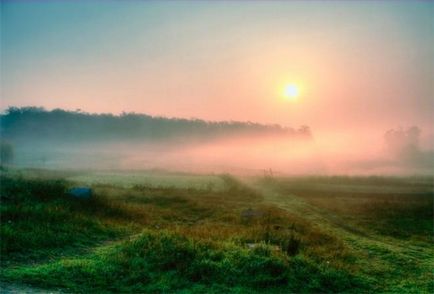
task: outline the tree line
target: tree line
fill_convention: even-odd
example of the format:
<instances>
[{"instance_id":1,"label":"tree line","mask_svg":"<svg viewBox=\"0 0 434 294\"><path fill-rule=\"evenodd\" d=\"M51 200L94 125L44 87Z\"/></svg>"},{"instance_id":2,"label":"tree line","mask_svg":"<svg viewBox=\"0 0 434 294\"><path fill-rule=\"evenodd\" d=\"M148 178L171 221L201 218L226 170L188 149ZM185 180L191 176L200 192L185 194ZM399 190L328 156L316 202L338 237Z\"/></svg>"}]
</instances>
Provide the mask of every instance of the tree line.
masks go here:
<instances>
[{"instance_id":1,"label":"tree line","mask_svg":"<svg viewBox=\"0 0 434 294\"><path fill-rule=\"evenodd\" d=\"M84 112L80 110L72 111L57 109L49 111L39 107L9 107L0 117L0 129L2 138L9 140L23 139L40 140L58 140L70 142L109 140L142 140L157 141L181 138L185 139L204 138L245 135L275 135L288 137L296 137L311 138L311 132L308 126L303 126L297 129L281 126L276 124L268 125L250 122L226 121L215 122L195 119L172 118L133 113L123 113L119 115L109 114L95 114Z\"/></svg>"}]
</instances>

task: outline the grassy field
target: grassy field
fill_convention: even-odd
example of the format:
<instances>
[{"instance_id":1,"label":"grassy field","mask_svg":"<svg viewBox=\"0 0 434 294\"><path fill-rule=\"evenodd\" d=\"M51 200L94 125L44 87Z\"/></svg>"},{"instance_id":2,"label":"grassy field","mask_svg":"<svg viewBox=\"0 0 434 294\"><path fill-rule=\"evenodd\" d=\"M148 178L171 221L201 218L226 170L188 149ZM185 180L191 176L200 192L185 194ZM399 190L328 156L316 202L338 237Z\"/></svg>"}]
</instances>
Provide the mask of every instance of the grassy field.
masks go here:
<instances>
[{"instance_id":1,"label":"grassy field","mask_svg":"<svg viewBox=\"0 0 434 294\"><path fill-rule=\"evenodd\" d=\"M432 293L434 257L433 242L433 179L420 177L397 178L377 177L338 177L238 178L228 175L197 175L159 171L137 172L113 172L18 170L2 170L1 175L1 284L6 285L20 285L78 293L290 293L346 292ZM77 200L65 195L67 188L81 185L90 185L95 193L91 200Z\"/></svg>"}]
</instances>

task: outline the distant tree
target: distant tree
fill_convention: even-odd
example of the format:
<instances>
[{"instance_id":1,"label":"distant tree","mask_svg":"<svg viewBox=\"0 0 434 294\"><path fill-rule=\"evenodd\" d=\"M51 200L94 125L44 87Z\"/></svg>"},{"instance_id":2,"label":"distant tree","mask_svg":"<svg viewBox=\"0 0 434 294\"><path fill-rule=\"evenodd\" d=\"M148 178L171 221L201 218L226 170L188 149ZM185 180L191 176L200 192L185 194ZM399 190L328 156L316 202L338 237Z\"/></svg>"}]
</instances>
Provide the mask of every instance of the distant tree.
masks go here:
<instances>
[{"instance_id":1,"label":"distant tree","mask_svg":"<svg viewBox=\"0 0 434 294\"><path fill-rule=\"evenodd\" d=\"M299 128L299 133L303 135L310 136L311 136L311 130L309 126L304 125Z\"/></svg>"},{"instance_id":2,"label":"distant tree","mask_svg":"<svg viewBox=\"0 0 434 294\"><path fill-rule=\"evenodd\" d=\"M420 145L420 138L422 131L419 127L413 126L406 129L401 128L388 130L384 135L385 143L385 150L392 159L399 163L414 167L426 167L431 169L434 168L434 150L424 150Z\"/></svg>"},{"instance_id":3,"label":"distant tree","mask_svg":"<svg viewBox=\"0 0 434 294\"><path fill-rule=\"evenodd\" d=\"M396 130L392 129L386 132L384 136L385 141L387 150L394 155L400 157L411 157L416 154L420 152L419 141L421 132L420 128L416 126L412 126L407 129L400 128Z\"/></svg>"},{"instance_id":4,"label":"distant tree","mask_svg":"<svg viewBox=\"0 0 434 294\"><path fill-rule=\"evenodd\" d=\"M3 165L7 165L12 163L14 158L14 152L12 144L9 144L11 143L5 141L1 141L0 144L0 163Z\"/></svg>"}]
</instances>

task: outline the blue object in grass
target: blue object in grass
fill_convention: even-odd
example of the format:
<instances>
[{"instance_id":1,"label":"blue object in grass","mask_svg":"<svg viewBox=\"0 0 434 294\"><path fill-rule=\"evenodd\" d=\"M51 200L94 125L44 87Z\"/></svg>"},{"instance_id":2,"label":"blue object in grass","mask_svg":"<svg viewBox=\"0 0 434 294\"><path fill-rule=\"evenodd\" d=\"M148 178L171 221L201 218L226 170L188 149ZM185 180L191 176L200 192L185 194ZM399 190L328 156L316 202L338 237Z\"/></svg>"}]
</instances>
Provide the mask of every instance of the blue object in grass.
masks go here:
<instances>
[{"instance_id":1,"label":"blue object in grass","mask_svg":"<svg viewBox=\"0 0 434 294\"><path fill-rule=\"evenodd\" d=\"M91 188L83 187L76 187L74 188L73 188L68 191L68 195L72 196L73 197L83 199L87 199L91 198L92 194L92 190Z\"/></svg>"}]
</instances>

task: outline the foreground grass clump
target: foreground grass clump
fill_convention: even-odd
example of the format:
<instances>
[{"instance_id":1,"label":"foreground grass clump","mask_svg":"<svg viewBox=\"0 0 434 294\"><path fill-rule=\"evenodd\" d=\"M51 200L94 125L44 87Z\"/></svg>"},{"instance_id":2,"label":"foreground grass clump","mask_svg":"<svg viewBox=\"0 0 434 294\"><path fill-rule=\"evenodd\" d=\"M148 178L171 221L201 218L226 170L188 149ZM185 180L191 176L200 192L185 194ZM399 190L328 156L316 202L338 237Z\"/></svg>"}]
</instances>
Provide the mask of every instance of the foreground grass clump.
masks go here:
<instances>
[{"instance_id":1,"label":"foreground grass clump","mask_svg":"<svg viewBox=\"0 0 434 294\"><path fill-rule=\"evenodd\" d=\"M0 193L1 197L0 216L1 224L0 228L1 244L1 261L27 260L45 258L54 254L67 251L73 247L82 247L102 240L111 239L121 235L122 230L115 226L109 226L93 216L96 210L110 212L108 205L101 205L97 199L90 201L80 201L66 197L67 182L60 180L32 180L15 177L1 176Z\"/></svg>"},{"instance_id":2,"label":"foreground grass clump","mask_svg":"<svg viewBox=\"0 0 434 294\"><path fill-rule=\"evenodd\" d=\"M352 286L361 286L357 280L346 272L320 266L302 257L290 258L283 253L264 244L251 249L232 243L207 242L194 240L169 231L158 232L146 230L134 239L123 242L104 251L79 259L69 259L30 268L20 268L7 272L6 278L25 281L37 285L41 283L51 287L64 287L77 292L99 291L120 292L159 292L188 290L201 292L205 289L218 292L241 292L246 293L260 291L297 291L301 289L326 292L331 291L351 290ZM308 276L310 281L306 283Z\"/></svg>"}]
</instances>

